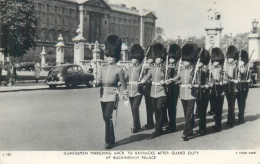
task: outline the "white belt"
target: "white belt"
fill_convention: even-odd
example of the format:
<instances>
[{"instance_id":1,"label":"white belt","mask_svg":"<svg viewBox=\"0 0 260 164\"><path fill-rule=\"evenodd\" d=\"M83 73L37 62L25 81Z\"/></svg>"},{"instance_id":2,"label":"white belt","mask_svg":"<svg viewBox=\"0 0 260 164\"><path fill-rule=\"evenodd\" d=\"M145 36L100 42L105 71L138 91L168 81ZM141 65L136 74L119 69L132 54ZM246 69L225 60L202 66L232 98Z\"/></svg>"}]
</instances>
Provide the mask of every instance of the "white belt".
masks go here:
<instances>
[{"instance_id":1,"label":"white belt","mask_svg":"<svg viewBox=\"0 0 260 164\"><path fill-rule=\"evenodd\" d=\"M137 85L137 81L129 81L128 83L131 85Z\"/></svg>"},{"instance_id":2,"label":"white belt","mask_svg":"<svg viewBox=\"0 0 260 164\"><path fill-rule=\"evenodd\" d=\"M152 85L161 85L161 83L159 82L152 82Z\"/></svg>"},{"instance_id":3,"label":"white belt","mask_svg":"<svg viewBox=\"0 0 260 164\"><path fill-rule=\"evenodd\" d=\"M193 85L187 84L184 84L180 85L180 87L191 87Z\"/></svg>"}]
</instances>

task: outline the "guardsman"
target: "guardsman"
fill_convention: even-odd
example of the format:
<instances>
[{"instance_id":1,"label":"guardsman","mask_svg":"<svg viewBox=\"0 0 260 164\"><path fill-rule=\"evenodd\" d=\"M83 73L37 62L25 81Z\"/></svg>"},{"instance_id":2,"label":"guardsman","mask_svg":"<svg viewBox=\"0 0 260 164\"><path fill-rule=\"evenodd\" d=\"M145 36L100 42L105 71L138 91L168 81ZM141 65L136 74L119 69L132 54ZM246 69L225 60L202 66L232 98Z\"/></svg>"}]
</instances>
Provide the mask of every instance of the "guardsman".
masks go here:
<instances>
[{"instance_id":1,"label":"guardsman","mask_svg":"<svg viewBox=\"0 0 260 164\"><path fill-rule=\"evenodd\" d=\"M238 87L238 91L237 102L239 111L238 116L238 123L243 123L244 121L244 114L246 103L246 101L249 89L249 84L250 80L248 80L249 75L248 68L249 59L247 51L243 50L241 52L241 59L239 63L239 67L241 67L238 69L239 73L238 80L239 80Z\"/></svg>"},{"instance_id":2,"label":"guardsman","mask_svg":"<svg viewBox=\"0 0 260 164\"><path fill-rule=\"evenodd\" d=\"M232 45L231 44L228 48L226 56L227 60L226 70L225 74L225 83L227 83L226 88L226 96L228 103L228 112L227 125L231 127L233 127L233 126L235 122L235 103L237 96L238 91L237 88L238 79L237 74L237 62L239 57L239 53L236 47Z\"/></svg>"},{"instance_id":3,"label":"guardsman","mask_svg":"<svg viewBox=\"0 0 260 164\"><path fill-rule=\"evenodd\" d=\"M166 105L168 114L169 122L167 129L168 132L171 133L176 131L176 117L177 105L179 93L179 84L175 82L171 81L171 83L165 83L168 84L167 87L166 91L167 91ZM167 74L167 79L170 79L175 77L176 75L177 77L177 70L178 68L177 63L180 59L181 55L181 48L180 46L176 44L173 44L169 46L168 56L169 64Z\"/></svg>"},{"instance_id":4,"label":"guardsman","mask_svg":"<svg viewBox=\"0 0 260 164\"><path fill-rule=\"evenodd\" d=\"M197 88L192 86L192 82L194 74L194 64L196 63L198 54L199 53L198 48L195 44L187 43L182 48L182 64L183 66L180 71L176 77L171 80L175 81L179 81L180 83L180 97L183 107L185 119L185 123L184 130L182 137L184 141L188 141L189 137L193 136L192 120L193 110L194 112L194 107L197 95Z\"/></svg>"},{"instance_id":5,"label":"guardsman","mask_svg":"<svg viewBox=\"0 0 260 164\"><path fill-rule=\"evenodd\" d=\"M152 46L152 52L154 56L155 60L155 65L148 71L147 75L145 75L141 81L142 85L143 84L150 79L152 80L151 92L150 94L152 101L152 107L154 108L156 124L155 125L155 132L147 139L152 139L161 135L162 133L162 113L165 109L166 93L164 80L165 76L165 69L162 65L162 64L165 60L166 56L166 51L163 45L159 43L157 43Z\"/></svg>"},{"instance_id":6,"label":"guardsman","mask_svg":"<svg viewBox=\"0 0 260 164\"><path fill-rule=\"evenodd\" d=\"M130 102L132 112L133 120L133 128L131 129L132 133L136 133L140 131L141 130L140 117L139 112L139 108L142 98L142 94L141 86L137 83L139 79L139 78L142 68L140 63L143 61L144 57L144 51L142 47L138 44L134 44L131 48L130 53L133 66L131 67L126 71L125 78L129 85L128 86L128 94Z\"/></svg>"},{"instance_id":7,"label":"guardsman","mask_svg":"<svg viewBox=\"0 0 260 164\"><path fill-rule=\"evenodd\" d=\"M213 99L213 106L215 114L215 125L214 127L216 131L220 131L222 128L222 115L224 98L225 92L224 93L223 76L223 72L224 56L223 51L219 48L215 47L217 48L213 48L211 52L211 62L209 67L210 67L209 83L211 90L211 96Z\"/></svg>"},{"instance_id":8,"label":"guardsman","mask_svg":"<svg viewBox=\"0 0 260 164\"><path fill-rule=\"evenodd\" d=\"M152 82L149 78L143 86L144 95L145 99L146 108L147 124L145 124L144 129L146 130L153 129L154 127L154 120L153 116L154 112L152 105L151 91ZM144 70L144 73L142 74L146 75L153 66L154 64L154 57L152 53L152 46L151 44L149 49L149 46L146 51L148 51L146 56L147 60L147 63L143 63L145 64Z\"/></svg>"},{"instance_id":9,"label":"guardsman","mask_svg":"<svg viewBox=\"0 0 260 164\"><path fill-rule=\"evenodd\" d=\"M104 122L105 120L105 148L108 149L112 148L115 142L114 130L113 126L112 117L113 110L118 100L118 84L120 81L121 85L122 90L123 88L124 97L127 98L127 92L126 83L124 77L124 73L123 69L116 65L120 58L121 48L122 41L120 40L122 39L115 35L111 35L106 38L105 43L105 54L107 57L108 65L102 66L98 75L97 81L99 86L101 86L100 94L102 111Z\"/></svg>"},{"instance_id":10,"label":"guardsman","mask_svg":"<svg viewBox=\"0 0 260 164\"><path fill-rule=\"evenodd\" d=\"M204 135L206 131L206 113L209 101L210 93L208 82L209 77L209 73L208 66L210 58L209 52L205 49L203 49L200 55L200 62L198 66L197 79L198 89L198 93L196 103L198 112L199 122L199 135ZM201 51L201 49L198 50Z\"/></svg>"}]
</instances>

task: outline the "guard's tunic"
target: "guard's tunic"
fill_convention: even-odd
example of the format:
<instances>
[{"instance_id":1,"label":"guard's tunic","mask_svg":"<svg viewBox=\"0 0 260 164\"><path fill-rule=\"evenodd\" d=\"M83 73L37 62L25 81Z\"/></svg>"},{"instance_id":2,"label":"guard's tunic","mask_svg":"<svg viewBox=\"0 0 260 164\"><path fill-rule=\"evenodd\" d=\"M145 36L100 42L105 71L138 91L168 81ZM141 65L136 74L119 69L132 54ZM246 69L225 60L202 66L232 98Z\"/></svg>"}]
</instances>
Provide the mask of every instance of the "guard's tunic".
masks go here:
<instances>
[{"instance_id":1,"label":"guard's tunic","mask_svg":"<svg viewBox=\"0 0 260 164\"><path fill-rule=\"evenodd\" d=\"M100 98L102 110L103 118L105 122L105 142L108 144L113 144L115 141L114 131L112 119L112 114L116 104L118 100L118 89L117 91L118 82L120 82L123 90L126 90L126 84L125 82L123 69L116 65L115 64L111 65L110 64L108 65L102 66L98 73L97 82L98 85L101 86L100 93Z\"/></svg>"},{"instance_id":2,"label":"guard's tunic","mask_svg":"<svg viewBox=\"0 0 260 164\"><path fill-rule=\"evenodd\" d=\"M118 66L114 64L115 65L108 65L102 66L99 74L97 80L99 85L101 85L100 96L100 101L105 102L117 101L116 100L116 99L118 91L117 92L118 82L120 81L122 89L125 90L126 90L126 83L124 77L124 73L123 69Z\"/></svg>"},{"instance_id":3,"label":"guard's tunic","mask_svg":"<svg viewBox=\"0 0 260 164\"><path fill-rule=\"evenodd\" d=\"M135 129L139 129L141 128L139 112L139 107L142 99L141 86L136 83L139 79L140 74L142 69L142 68L138 63L138 65L131 67L126 71L125 78L128 83L128 94L130 102L132 112L133 120L133 126Z\"/></svg>"},{"instance_id":4,"label":"guard's tunic","mask_svg":"<svg viewBox=\"0 0 260 164\"><path fill-rule=\"evenodd\" d=\"M208 82L213 83L213 85L211 89L211 96L213 100L213 102L212 103L215 115L215 126L218 128L222 128L221 118L223 109L224 95L224 87L222 83L223 83L223 69L221 65L217 66L211 66L211 81Z\"/></svg>"},{"instance_id":5,"label":"guard's tunic","mask_svg":"<svg viewBox=\"0 0 260 164\"><path fill-rule=\"evenodd\" d=\"M236 63L232 63L234 64L227 64L226 71L226 78L225 80L229 81L228 82L226 86L226 96L228 103L228 116L227 120L228 124L232 126L234 124L235 120L235 103L237 96L237 92L238 92L237 88L237 84L235 84L233 80L237 80L237 67Z\"/></svg>"},{"instance_id":6,"label":"guard's tunic","mask_svg":"<svg viewBox=\"0 0 260 164\"><path fill-rule=\"evenodd\" d=\"M152 106L154 109L155 113L156 125L155 127L157 132L160 133L161 133L162 129L162 112L165 108L166 95L165 86L162 86L160 83L161 80L164 80L165 76L165 71L162 65L156 65L150 69L147 74L143 78L144 81L146 81L149 79L151 79L152 83L150 96L152 97Z\"/></svg>"},{"instance_id":7,"label":"guard's tunic","mask_svg":"<svg viewBox=\"0 0 260 164\"><path fill-rule=\"evenodd\" d=\"M166 101L168 114L169 120L169 130L175 131L176 129L176 117L177 105L179 93L179 84L175 83L177 82L171 82L167 87L167 97ZM167 79L170 79L175 77L176 75L177 77L177 68L176 64L170 64L168 68Z\"/></svg>"},{"instance_id":8,"label":"guard's tunic","mask_svg":"<svg viewBox=\"0 0 260 164\"><path fill-rule=\"evenodd\" d=\"M248 94L249 88L249 84L247 80L248 80L248 70L247 72L248 68L246 66L242 66L240 67L239 76L239 82L237 86L238 86L238 92L237 101L239 112L238 116L239 120L239 121L241 124L244 120L244 114L246 103L246 99Z\"/></svg>"},{"instance_id":9,"label":"guard's tunic","mask_svg":"<svg viewBox=\"0 0 260 164\"><path fill-rule=\"evenodd\" d=\"M173 78L174 81L179 80L180 84L180 98L182 102L184 113L185 119L185 123L183 135L187 136L187 137L193 134L192 123L192 116L194 108L195 102L197 95L197 89L191 86L192 81L194 73L194 66L192 65L188 67L185 67L187 68L182 67L178 74L175 78Z\"/></svg>"},{"instance_id":10,"label":"guard's tunic","mask_svg":"<svg viewBox=\"0 0 260 164\"><path fill-rule=\"evenodd\" d=\"M199 114L200 121L199 122L199 131L204 131L205 133L206 127L206 113L209 101L210 95L208 86L207 88L206 86L208 83L209 72L207 66L203 66L202 68L199 68L197 75L197 82L199 85L197 98L196 102Z\"/></svg>"},{"instance_id":11,"label":"guard's tunic","mask_svg":"<svg viewBox=\"0 0 260 164\"><path fill-rule=\"evenodd\" d=\"M148 79L146 83L144 84L143 88L145 100L146 108L147 124L146 123L147 128L153 128L154 126L154 121L153 116L154 110L152 106L152 98L150 97L151 91L152 82L151 79ZM153 66L153 64L150 64L144 67L143 75L147 75L149 71Z\"/></svg>"}]
</instances>

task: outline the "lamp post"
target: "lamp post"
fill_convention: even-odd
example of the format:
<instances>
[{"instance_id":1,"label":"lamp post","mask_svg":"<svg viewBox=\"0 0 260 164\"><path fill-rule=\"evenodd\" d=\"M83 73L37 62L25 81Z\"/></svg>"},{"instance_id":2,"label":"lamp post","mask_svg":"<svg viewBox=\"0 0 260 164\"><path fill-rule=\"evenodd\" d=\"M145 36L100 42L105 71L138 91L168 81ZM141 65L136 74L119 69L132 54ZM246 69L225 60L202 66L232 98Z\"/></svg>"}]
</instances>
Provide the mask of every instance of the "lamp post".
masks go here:
<instances>
[{"instance_id":1,"label":"lamp post","mask_svg":"<svg viewBox=\"0 0 260 164\"><path fill-rule=\"evenodd\" d=\"M252 33L253 31L253 33L257 33L257 26L259 22L258 21L257 22L255 18L252 23L253 29Z\"/></svg>"}]
</instances>

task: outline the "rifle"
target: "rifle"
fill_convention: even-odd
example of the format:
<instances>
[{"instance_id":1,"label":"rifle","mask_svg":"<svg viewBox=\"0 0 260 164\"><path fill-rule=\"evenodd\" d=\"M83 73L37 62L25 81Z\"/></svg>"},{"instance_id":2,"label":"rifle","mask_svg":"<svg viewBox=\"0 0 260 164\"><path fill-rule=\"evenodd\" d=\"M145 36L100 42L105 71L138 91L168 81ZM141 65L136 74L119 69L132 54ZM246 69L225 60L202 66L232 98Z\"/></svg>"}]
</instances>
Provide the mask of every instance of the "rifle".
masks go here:
<instances>
[{"instance_id":1,"label":"rifle","mask_svg":"<svg viewBox=\"0 0 260 164\"><path fill-rule=\"evenodd\" d=\"M203 50L205 45L204 44L201 48L200 52L198 56L198 59L196 64L195 71L192 82L192 84L194 84L196 76L198 69L198 68L200 61L201 54Z\"/></svg>"},{"instance_id":2,"label":"rifle","mask_svg":"<svg viewBox=\"0 0 260 164\"><path fill-rule=\"evenodd\" d=\"M156 37L155 35L154 37L151 44L148 48L145 54L145 56L142 67L141 72L139 76L138 81L140 81L141 80L144 69L146 63L147 57L147 55L150 50L151 46L153 43Z\"/></svg>"},{"instance_id":3,"label":"rifle","mask_svg":"<svg viewBox=\"0 0 260 164\"><path fill-rule=\"evenodd\" d=\"M226 79L226 73L224 72L226 72L227 58L226 56L228 55L225 55L224 67L223 65L224 68L223 73L224 71L223 78L224 79ZM226 53L227 53L227 51L229 46L230 40L228 40L226 45L227 45L226 49Z\"/></svg>"},{"instance_id":4,"label":"rifle","mask_svg":"<svg viewBox=\"0 0 260 164\"><path fill-rule=\"evenodd\" d=\"M248 67L246 79L248 80L249 78L249 66L251 59L252 56L255 50L254 48L250 55L248 63Z\"/></svg>"},{"instance_id":5,"label":"rifle","mask_svg":"<svg viewBox=\"0 0 260 164\"><path fill-rule=\"evenodd\" d=\"M238 65L237 77L239 81L241 77L239 76L240 74L240 67L241 57L241 53L244 47L245 43L245 38L244 38L242 46L239 53L239 58L237 66Z\"/></svg>"},{"instance_id":6,"label":"rifle","mask_svg":"<svg viewBox=\"0 0 260 164\"><path fill-rule=\"evenodd\" d=\"M169 49L169 39L167 43L167 48L166 53L167 51L166 62L166 66L165 75L165 79L166 81L168 70L168 61L169 57L168 53Z\"/></svg>"},{"instance_id":7,"label":"rifle","mask_svg":"<svg viewBox=\"0 0 260 164\"><path fill-rule=\"evenodd\" d=\"M210 56L209 69L210 69L209 72L209 83L211 80L211 74L212 70L211 69L211 64L212 66L211 62L212 50L214 45L213 43L210 49L210 53L209 51Z\"/></svg>"},{"instance_id":8,"label":"rifle","mask_svg":"<svg viewBox=\"0 0 260 164\"><path fill-rule=\"evenodd\" d=\"M178 70L177 70L177 74L179 73L181 67L181 64L182 64L182 57L180 58L180 60L179 59ZM183 46L186 44L186 39L181 47L181 50ZM181 52L183 52L181 51ZM182 56L182 55L181 55Z\"/></svg>"}]
</instances>

